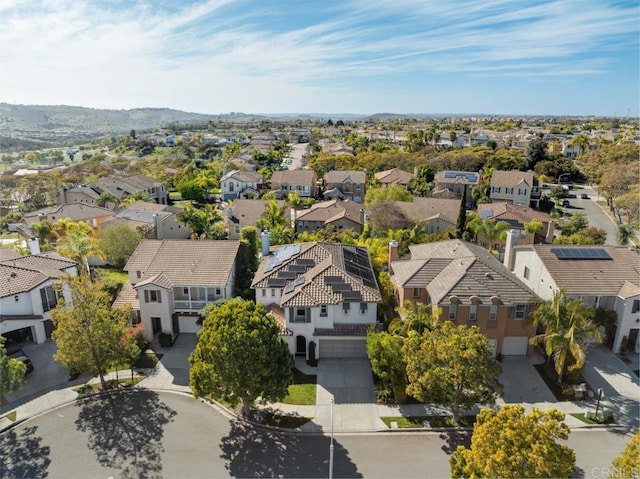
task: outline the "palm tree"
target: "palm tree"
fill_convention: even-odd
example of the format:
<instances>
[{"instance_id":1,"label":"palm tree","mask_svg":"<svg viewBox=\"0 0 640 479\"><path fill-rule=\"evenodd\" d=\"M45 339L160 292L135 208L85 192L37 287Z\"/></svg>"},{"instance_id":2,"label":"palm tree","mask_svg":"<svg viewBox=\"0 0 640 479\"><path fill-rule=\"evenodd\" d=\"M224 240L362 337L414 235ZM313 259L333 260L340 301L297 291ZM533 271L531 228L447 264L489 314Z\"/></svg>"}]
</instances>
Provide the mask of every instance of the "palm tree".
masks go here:
<instances>
[{"instance_id":1,"label":"palm tree","mask_svg":"<svg viewBox=\"0 0 640 479\"><path fill-rule=\"evenodd\" d=\"M488 242L486 246L491 249L494 244L499 241L503 241L506 237L506 233L510 226L506 221L498 221L498 222L488 219L483 219L477 216L468 222L468 227L474 232L476 241L481 240Z\"/></svg>"},{"instance_id":2,"label":"palm tree","mask_svg":"<svg viewBox=\"0 0 640 479\"><path fill-rule=\"evenodd\" d=\"M595 316L595 310L587 306L580 300L566 297L564 290L560 290L551 301L538 300L534 302L535 309L530 318L534 325L544 327L544 332L529 338L532 345L542 344L549 361L553 361L555 370L558 376L558 383L562 383L565 372L576 374L583 368L586 358L586 347L591 340L603 340L603 335L598 326L593 320Z\"/></svg>"},{"instance_id":3,"label":"palm tree","mask_svg":"<svg viewBox=\"0 0 640 479\"><path fill-rule=\"evenodd\" d=\"M107 206L110 202L114 205L118 205L118 199L111 193L107 191L103 191L100 195L97 201L97 205L103 207Z\"/></svg>"},{"instance_id":4,"label":"palm tree","mask_svg":"<svg viewBox=\"0 0 640 479\"><path fill-rule=\"evenodd\" d=\"M80 266L81 273L88 273L88 264L87 259L92 256L105 260L105 256L100 247L99 241L95 238L84 232L79 230L70 230L57 242L57 250L60 254L69 258L77 262Z\"/></svg>"},{"instance_id":5,"label":"palm tree","mask_svg":"<svg viewBox=\"0 0 640 479\"><path fill-rule=\"evenodd\" d=\"M629 223L631 224L619 224L618 226L617 239L620 245L624 246L628 244L631 238L635 232L637 225Z\"/></svg>"},{"instance_id":6,"label":"palm tree","mask_svg":"<svg viewBox=\"0 0 640 479\"><path fill-rule=\"evenodd\" d=\"M427 304L406 300L403 307L396 308L396 311L402 315L400 319L391 321L388 329L390 333L402 336L407 337L410 331L415 331L422 335L425 330L432 330L439 316L438 310L434 313L431 304Z\"/></svg>"},{"instance_id":7,"label":"palm tree","mask_svg":"<svg viewBox=\"0 0 640 479\"><path fill-rule=\"evenodd\" d=\"M577 156L580 156L588 151L590 145L590 141L588 137L582 134L581 134L572 138L569 142L570 145L575 146L579 148Z\"/></svg>"}]
</instances>

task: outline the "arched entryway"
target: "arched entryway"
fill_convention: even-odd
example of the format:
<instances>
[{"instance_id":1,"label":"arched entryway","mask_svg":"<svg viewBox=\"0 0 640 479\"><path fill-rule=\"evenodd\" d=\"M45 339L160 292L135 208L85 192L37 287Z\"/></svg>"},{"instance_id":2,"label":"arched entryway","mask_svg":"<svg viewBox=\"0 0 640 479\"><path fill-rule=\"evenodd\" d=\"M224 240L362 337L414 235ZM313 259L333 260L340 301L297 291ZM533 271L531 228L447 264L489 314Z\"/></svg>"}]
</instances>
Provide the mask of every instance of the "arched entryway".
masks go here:
<instances>
[{"instance_id":1,"label":"arched entryway","mask_svg":"<svg viewBox=\"0 0 640 479\"><path fill-rule=\"evenodd\" d=\"M306 356L306 339L303 335L298 335L296 338L296 355L299 355Z\"/></svg>"}]
</instances>

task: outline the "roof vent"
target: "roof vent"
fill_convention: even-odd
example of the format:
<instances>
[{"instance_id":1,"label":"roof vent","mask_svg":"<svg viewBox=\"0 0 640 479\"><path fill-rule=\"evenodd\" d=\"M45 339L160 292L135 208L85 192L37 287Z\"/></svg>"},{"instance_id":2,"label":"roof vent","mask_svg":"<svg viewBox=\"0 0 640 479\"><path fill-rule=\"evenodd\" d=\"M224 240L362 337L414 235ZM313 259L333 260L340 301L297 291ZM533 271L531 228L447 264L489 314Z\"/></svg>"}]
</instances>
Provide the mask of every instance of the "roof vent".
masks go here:
<instances>
[{"instance_id":1,"label":"roof vent","mask_svg":"<svg viewBox=\"0 0 640 479\"><path fill-rule=\"evenodd\" d=\"M16 278L17 276L16 272L11 272L10 276L12 277L10 278Z\"/></svg>"},{"instance_id":2,"label":"roof vent","mask_svg":"<svg viewBox=\"0 0 640 479\"><path fill-rule=\"evenodd\" d=\"M492 280L493 279L493 275L492 277L491 273L487 272L486 274L485 272L485 278Z\"/></svg>"}]
</instances>

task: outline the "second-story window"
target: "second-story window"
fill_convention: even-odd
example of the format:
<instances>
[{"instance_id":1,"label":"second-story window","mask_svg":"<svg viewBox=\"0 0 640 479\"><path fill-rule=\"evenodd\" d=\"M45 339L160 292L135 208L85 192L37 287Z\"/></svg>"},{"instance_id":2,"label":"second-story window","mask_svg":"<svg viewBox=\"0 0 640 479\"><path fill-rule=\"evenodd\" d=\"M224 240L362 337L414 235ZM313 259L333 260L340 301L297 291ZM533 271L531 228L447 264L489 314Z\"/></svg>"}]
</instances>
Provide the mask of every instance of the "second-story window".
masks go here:
<instances>
[{"instance_id":1,"label":"second-story window","mask_svg":"<svg viewBox=\"0 0 640 479\"><path fill-rule=\"evenodd\" d=\"M526 305L524 304L519 304L515 306L514 311L514 319L519 320L525 319L526 313Z\"/></svg>"},{"instance_id":2,"label":"second-story window","mask_svg":"<svg viewBox=\"0 0 640 479\"><path fill-rule=\"evenodd\" d=\"M43 311L45 312L49 311L55 307L57 303L57 297L56 293L51 286L47 286L47 287L40 289L40 293L42 302Z\"/></svg>"},{"instance_id":3,"label":"second-story window","mask_svg":"<svg viewBox=\"0 0 640 479\"><path fill-rule=\"evenodd\" d=\"M470 306L469 313L469 320L472 321L476 321L477 319L477 305L474 304Z\"/></svg>"},{"instance_id":4,"label":"second-story window","mask_svg":"<svg viewBox=\"0 0 640 479\"><path fill-rule=\"evenodd\" d=\"M506 189L505 187L505 193L509 195L509 194L513 194L514 189L512 188L507 187Z\"/></svg>"},{"instance_id":5,"label":"second-story window","mask_svg":"<svg viewBox=\"0 0 640 479\"><path fill-rule=\"evenodd\" d=\"M322 304L320 307L320 316L323 317L327 317L328 313L328 309L326 304Z\"/></svg>"},{"instance_id":6,"label":"second-story window","mask_svg":"<svg viewBox=\"0 0 640 479\"><path fill-rule=\"evenodd\" d=\"M413 298L415 299L420 298L420 289L418 288L413 288Z\"/></svg>"},{"instance_id":7,"label":"second-story window","mask_svg":"<svg viewBox=\"0 0 640 479\"><path fill-rule=\"evenodd\" d=\"M493 321L497 320L497 312L498 306L496 305L491 305L490 307L490 311L489 320Z\"/></svg>"},{"instance_id":8,"label":"second-story window","mask_svg":"<svg viewBox=\"0 0 640 479\"><path fill-rule=\"evenodd\" d=\"M640 300L637 300L637 299L633 301L632 309L631 314L636 313L640 311Z\"/></svg>"},{"instance_id":9,"label":"second-story window","mask_svg":"<svg viewBox=\"0 0 640 479\"><path fill-rule=\"evenodd\" d=\"M448 314L449 320L454 321L456 320L457 306L456 304L451 304L449 307L449 316Z\"/></svg>"}]
</instances>

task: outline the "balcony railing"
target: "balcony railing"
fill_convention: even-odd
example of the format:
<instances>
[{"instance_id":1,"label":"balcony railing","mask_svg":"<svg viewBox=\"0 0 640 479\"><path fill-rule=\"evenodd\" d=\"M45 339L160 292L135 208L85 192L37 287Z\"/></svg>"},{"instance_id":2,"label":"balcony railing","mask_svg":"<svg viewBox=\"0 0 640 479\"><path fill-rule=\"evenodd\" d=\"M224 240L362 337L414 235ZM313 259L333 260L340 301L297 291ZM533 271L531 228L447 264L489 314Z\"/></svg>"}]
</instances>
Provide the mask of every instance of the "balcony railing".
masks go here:
<instances>
[{"instance_id":1,"label":"balcony railing","mask_svg":"<svg viewBox=\"0 0 640 479\"><path fill-rule=\"evenodd\" d=\"M206 301L197 301L179 300L175 300L174 303L174 310L179 311L198 311L205 307L207 303Z\"/></svg>"}]
</instances>

